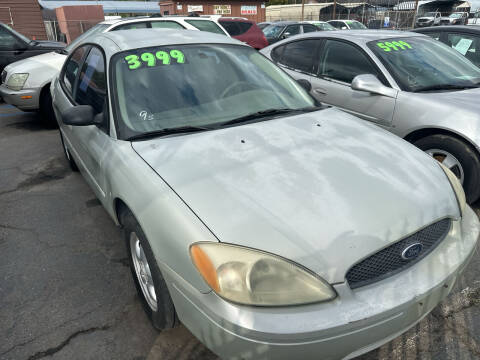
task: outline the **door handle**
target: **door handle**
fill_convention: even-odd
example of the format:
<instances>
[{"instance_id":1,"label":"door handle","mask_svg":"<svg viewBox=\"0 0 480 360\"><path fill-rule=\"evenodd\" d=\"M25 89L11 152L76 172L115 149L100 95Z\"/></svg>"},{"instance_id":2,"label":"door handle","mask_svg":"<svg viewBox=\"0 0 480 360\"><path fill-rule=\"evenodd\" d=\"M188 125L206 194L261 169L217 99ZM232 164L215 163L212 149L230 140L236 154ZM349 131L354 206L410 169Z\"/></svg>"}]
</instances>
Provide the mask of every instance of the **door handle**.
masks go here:
<instances>
[{"instance_id":1,"label":"door handle","mask_svg":"<svg viewBox=\"0 0 480 360\"><path fill-rule=\"evenodd\" d=\"M317 88L313 90L316 94L325 95L327 94L327 91L323 89L319 88Z\"/></svg>"}]
</instances>

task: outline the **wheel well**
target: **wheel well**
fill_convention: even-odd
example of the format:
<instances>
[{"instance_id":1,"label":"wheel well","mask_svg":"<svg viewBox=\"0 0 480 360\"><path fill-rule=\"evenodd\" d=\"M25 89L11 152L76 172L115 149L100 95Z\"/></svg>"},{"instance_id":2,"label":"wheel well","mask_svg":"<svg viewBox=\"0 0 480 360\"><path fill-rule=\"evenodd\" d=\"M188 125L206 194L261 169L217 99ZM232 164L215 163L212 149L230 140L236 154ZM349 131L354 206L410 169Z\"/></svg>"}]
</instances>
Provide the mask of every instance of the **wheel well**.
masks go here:
<instances>
[{"instance_id":1,"label":"wheel well","mask_svg":"<svg viewBox=\"0 0 480 360\"><path fill-rule=\"evenodd\" d=\"M432 135L438 135L436 134L447 135L456 138L462 141L471 146L475 153L480 156L480 154L478 150L472 142L460 135L454 132L448 130L436 128L423 128L425 129L420 129L408 134L404 139L405 140L413 144L413 143L422 138Z\"/></svg>"},{"instance_id":2,"label":"wheel well","mask_svg":"<svg viewBox=\"0 0 480 360\"><path fill-rule=\"evenodd\" d=\"M114 206L115 214L117 220L120 225L123 226L122 222L122 213L126 211L130 211L128 206L119 198L115 198L114 202Z\"/></svg>"},{"instance_id":3,"label":"wheel well","mask_svg":"<svg viewBox=\"0 0 480 360\"><path fill-rule=\"evenodd\" d=\"M40 95L40 99L44 96L45 92L45 91L49 91L50 85L52 83L48 83L44 85L41 90Z\"/></svg>"},{"instance_id":4,"label":"wheel well","mask_svg":"<svg viewBox=\"0 0 480 360\"><path fill-rule=\"evenodd\" d=\"M40 110L43 105L42 103L46 92L49 91L50 85L52 83L46 83L42 88L40 92L39 98L39 102L38 105Z\"/></svg>"}]
</instances>

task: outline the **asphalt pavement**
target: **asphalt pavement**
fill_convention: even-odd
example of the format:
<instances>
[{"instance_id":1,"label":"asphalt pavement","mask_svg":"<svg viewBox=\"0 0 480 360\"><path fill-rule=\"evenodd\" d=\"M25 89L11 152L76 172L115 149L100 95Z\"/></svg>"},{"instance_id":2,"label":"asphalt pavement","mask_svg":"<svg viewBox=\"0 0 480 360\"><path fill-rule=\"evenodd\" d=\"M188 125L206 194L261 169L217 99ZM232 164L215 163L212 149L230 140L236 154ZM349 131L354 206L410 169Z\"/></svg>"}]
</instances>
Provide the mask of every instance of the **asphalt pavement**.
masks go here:
<instances>
[{"instance_id":1,"label":"asphalt pavement","mask_svg":"<svg viewBox=\"0 0 480 360\"><path fill-rule=\"evenodd\" d=\"M218 358L200 343L183 326L160 333L153 329L145 315L138 299L128 266L126 248L118 229L102 207L79 173L71 172L63 155L58 130L45 128L36 113L23 113L8 105L0 103L0 360L70 359L161 360L193 359L208 360ZM447 300L414 328L386 345L361 357L356 360L401 359L429 359L433 360L454 359L480 359L480 257L477 253ZM480 213L478 204L475 209Z\"/></svg>"}]
</instances>

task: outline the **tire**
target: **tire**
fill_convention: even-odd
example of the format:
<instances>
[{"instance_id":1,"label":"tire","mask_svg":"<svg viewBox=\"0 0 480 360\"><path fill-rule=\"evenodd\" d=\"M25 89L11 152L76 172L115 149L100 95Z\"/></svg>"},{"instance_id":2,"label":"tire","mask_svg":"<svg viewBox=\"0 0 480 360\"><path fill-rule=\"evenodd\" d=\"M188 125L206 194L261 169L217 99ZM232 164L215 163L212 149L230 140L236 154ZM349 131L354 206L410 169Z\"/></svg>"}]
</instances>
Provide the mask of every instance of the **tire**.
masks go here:
<instances>
[{"instance_id":1,"label":"tire","mask_svg":"<svg viewBox=\"0 0 480 360\"><path fill-rule=\"evenodd\" d=\"M41 91L40 100L40 114L43 122L47 127L52 128L58 128L58 124L56 120L53 108L51 96L48 85Z\"/></svg>"},{"instance_id":2,"label":"tire","mask_svg":"<svg viewBox=\"0 0 480 360\"><path fill-rule=\"evenodd\" d=\"M441 154L442 150L451 155L459 162L461 169L457 167L451 169L460 180L462 178L461 174L463 170L463 187L466 195L467 203L471 204L477 200L480 196L480 162L479 157L475 149L465 142L453 136L440 134L435 134L420 139L414 142L414 145L432 155L432 149L439 149L439 155L435 157L443 162Z\"/></svg>"},{"instance_id":3,"label":"tire","mask_svg":"<svg viewBox=\"0 0 480 360\"><path fill-rule=\"evenodd\" d=\"M161 330L173 328L179 324L176 312L166 284L154 256L148 241L145 236L140 226L130 211L124 210L120 215L121 222L123 226L124 238L126 243L130 266L133 278L140 298L145 311L147 315L156 329ZM138 247L134 245L138 243L148 265L149 271L143 267L143 278L136 269L135 256L138 260L142 257L138 255ZM153 301L152 297L145 293L149 291L141 283L153 285L156 301ZM152 300L156 306L152 306ZM151 276L148 276L148 271Z\"/></svg>"},{"instance_id":4,"label":"tire","mask_svg":"<svg viewBox=\"0 0 480 360\"><path fill-rule=\"evenodd\" d=\"M76 164L67 147L65 142L61 131L59 130L62 145L63 151L64 149L64 154L69 165L72 171L76 172L80 171L79 170Z\"/></svg>"}]
</instances>

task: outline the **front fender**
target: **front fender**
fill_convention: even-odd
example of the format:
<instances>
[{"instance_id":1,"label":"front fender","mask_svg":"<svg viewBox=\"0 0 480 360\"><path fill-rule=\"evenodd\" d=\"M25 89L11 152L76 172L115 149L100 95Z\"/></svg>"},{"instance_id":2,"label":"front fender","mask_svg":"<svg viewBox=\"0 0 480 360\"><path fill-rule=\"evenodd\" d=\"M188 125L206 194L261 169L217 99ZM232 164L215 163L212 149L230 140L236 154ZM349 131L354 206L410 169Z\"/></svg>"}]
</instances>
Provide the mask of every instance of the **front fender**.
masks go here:
<instances>
[{"instance_id":1,"label":"front fender","mask_svg":"<svg viewBox=\"0 0 480 360\"><path fill-rule=\"evenodd\" d=\"M144 161L133 149L130 142L117 140L116 148L108 162L105 174L107 175L107 201L106 208L115 221L117 217L114 200L121 199L129 208L141 226L150 244L160 268L168 267L175 272L198 290L205 293L211 290L201 277L191 261L189 253L189 246L193 243L200 241L218 241L212 233L164 180L150 167Z\"/></svg>"},{"instance_id":2,"label":"front fender","mask_svg":"<svg viewBox=\"0 0 480 360\"><path fill-rule=\"evenodd\" d=\"M392 131L397 135L404 138L415 131L423 129L438 129L450 132L464 139L474 147L478 151L480 151L480 108L476 109L478 101L471 98L471 96L479 96L480 92L476 92L448 94L457 105L453 104L449 101L444 101L445 95L440 95L437 97L433 94L414 94L401 91L397 99L397 103L395 111Z\"/></svg>"}]
</instances>

